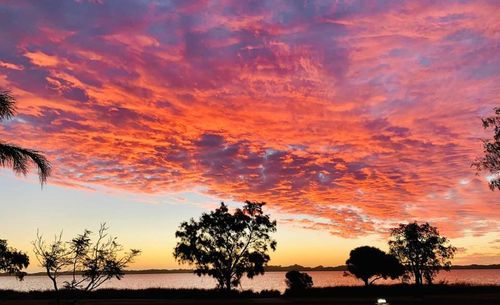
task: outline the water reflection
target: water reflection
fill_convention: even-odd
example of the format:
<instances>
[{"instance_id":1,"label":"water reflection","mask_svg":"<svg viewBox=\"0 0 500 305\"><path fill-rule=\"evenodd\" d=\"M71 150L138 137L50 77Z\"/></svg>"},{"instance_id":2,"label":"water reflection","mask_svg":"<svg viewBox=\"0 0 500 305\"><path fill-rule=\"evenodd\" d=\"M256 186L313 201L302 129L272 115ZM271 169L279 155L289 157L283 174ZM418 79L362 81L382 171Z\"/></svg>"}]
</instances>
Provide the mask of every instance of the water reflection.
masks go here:
<instances>
[{"instance_id":1,"label":"water reflection","mask_svg":"<svg viewBox=\"0 0 500 305\"><path fill-rule=\"evenodd\" d=\"M216 283L212 278L206 277L199 277L195 275L187 273L183 274L131 274L127 275L120 281L116 280L112 280L104 284L103 288L141 289L148 288L214 288ZM492 284L500 285L500 269L493 270L453 270L449 272L441 272L437 277L435 282L445 281L449 283ZM241 287L244 289L251 289L255 291L259 291L265 289L273 289L284 291L286 287L284 280L285 276L285 272L268 272L263 276L259 276L252 280L245 278L242 279ZM43 276L27 276L23 282L18 281L12 277L0 277L0 289L8 289L24 291L35 290L44 290L51 289L51 283L47 277ZM315 272L307 272L312 276L315 287L337 286L344 285L362 285L362 282L352 277L347 277L343 276L343 272L337 271L317 271ZM376 283L383 284L399 283L399 281L385 280L381 280ZM60 281L68 280L69 276L66 278L63 276Z\"/></svg>"}]
</instances>

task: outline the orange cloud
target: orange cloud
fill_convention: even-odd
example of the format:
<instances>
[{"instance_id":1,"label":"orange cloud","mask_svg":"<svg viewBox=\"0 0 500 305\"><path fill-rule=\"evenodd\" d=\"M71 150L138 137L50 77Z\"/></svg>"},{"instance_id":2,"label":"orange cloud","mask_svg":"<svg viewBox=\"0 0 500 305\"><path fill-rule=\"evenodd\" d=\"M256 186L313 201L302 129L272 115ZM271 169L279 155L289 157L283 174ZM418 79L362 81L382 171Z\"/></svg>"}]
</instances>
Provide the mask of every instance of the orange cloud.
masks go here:
<instances>
[{"instance_id":1,"label":"orange cloud","mask_svg":"<svg viewBox=\"0 0 500 305\"><path fill-rule=\"evenodd\" d=\"M26 51L25 56L30 59L33 64L44 67L51 67L56 66L60 64L60 62L56 56L52 56L44 53L42 52L27 52Z\"/></svg>"},{"instance_id":2,"label":"orange cloud","mask_svg":"<svg viewBox=\"0 0 500 305\"><path fill-rule=\"evenodd\" d=\"M12 63L1 61L0 62L0 67L6 68L8 69L19 70L23 70L23 67L21 65L17 65Z\"/></svg>"}]
</instances>

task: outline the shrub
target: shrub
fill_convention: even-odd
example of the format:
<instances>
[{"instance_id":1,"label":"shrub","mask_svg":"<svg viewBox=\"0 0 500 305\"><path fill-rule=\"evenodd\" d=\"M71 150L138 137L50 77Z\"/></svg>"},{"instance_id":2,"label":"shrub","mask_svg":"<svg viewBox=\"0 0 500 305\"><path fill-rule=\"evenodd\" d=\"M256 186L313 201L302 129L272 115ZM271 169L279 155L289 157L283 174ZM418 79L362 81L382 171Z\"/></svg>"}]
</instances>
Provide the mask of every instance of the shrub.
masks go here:
<instances>
[{"instance_id":1,"label":"shrub","mask_svg":"<svg viewBox=\"0 0 500 305\"><path fill-rule=\"evenodd\" d=\"M306 273L303 273L296 270L294 270L287 272L285 276L286 280L285 281L288 287L287 292L298 292L303 291L312 287L313 285L313 281L311 276Z\"/></svg>"}]
</instances>

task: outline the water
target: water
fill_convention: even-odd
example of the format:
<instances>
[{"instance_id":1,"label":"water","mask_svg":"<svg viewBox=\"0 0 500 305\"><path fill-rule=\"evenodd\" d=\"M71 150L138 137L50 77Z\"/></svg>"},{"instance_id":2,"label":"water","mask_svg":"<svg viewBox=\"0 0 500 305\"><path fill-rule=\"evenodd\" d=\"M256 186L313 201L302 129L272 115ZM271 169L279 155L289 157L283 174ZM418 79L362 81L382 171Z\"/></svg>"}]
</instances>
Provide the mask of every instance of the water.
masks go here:
<instances>
[{"instance_id":1,"label":"water","mask_svg":"<svg viewBox=\"0 0 500 305\"><path fill-rule=\"evenodd\" d=\"M140 289L149 288L214 288L216 283L212 278L206 277L199 277L193 274L187 273L181 273L177 274L131 274L127 275L121 280L113 279L103 285L102 288ZM439 273L435 281L436 283L442 281L450 283L491 284L500 285L500 269L475 270L453 270L449 272L443 272ZM285 276L285 272L269 272L264 275L256 277L252 280L243 277L241 285L243 289L251 289L255 291L260 291L264 289L272 289L283 291L287 288L284 280ZM0 289L9 289L23 291L52 289L52 285L49 279L45 276L27 276L24 281L20 282L13 277L0 277ZM346 285L362 285L362 282L352 277L345 277L341 271L316 271L307 273L312 276L315 287L320 287ZM383 284L399 283L399 281L384 280L380 280L376 283ZM70 276L60 276L61 287L64 280L69 280Z\"/></svg>"}]
</instances>

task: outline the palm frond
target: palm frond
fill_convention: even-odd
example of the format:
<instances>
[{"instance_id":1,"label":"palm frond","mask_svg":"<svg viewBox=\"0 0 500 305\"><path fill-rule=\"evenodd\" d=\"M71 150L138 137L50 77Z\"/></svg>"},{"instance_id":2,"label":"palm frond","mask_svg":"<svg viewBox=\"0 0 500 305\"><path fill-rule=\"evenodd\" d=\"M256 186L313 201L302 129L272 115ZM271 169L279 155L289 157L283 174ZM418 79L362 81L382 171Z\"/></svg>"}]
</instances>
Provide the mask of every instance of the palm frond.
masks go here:
<instances>
[{"instance_id":1,"label":"palm frond","mask_svg":"<svg viewBox=\"0 0 500 305\"><path fill-rule=\"evenodd\" d=\"M8 90L0 90L0 120L4 119L8 119L14 116L16 111L15 110L15 99Z\"/></svg>"},{"instance_id":2,"label":"palm frond","mask_svg":"<svg viewBox=\"0 0 500 305\"><path fill-rule=\"evenodd\" d=\"M33 150L19 147L7 144L0 143L0 166L5 167L11 167L15 173L26 175L29 169L29 164L31 163L37 166L38 170L38 174L40 181L42 185L46 182L47 178L50 174L51 170L51 166L49 161L40 152Z\"/></svg>"}]
</instances>

